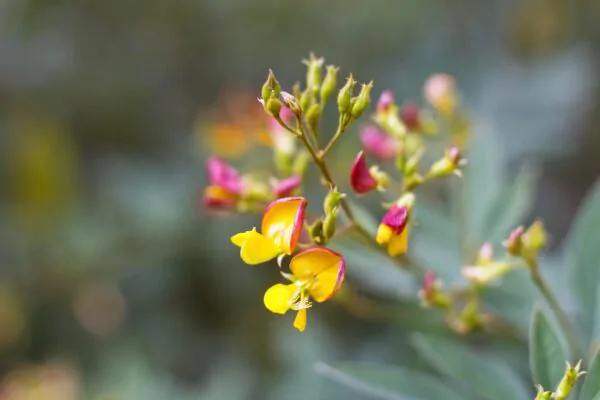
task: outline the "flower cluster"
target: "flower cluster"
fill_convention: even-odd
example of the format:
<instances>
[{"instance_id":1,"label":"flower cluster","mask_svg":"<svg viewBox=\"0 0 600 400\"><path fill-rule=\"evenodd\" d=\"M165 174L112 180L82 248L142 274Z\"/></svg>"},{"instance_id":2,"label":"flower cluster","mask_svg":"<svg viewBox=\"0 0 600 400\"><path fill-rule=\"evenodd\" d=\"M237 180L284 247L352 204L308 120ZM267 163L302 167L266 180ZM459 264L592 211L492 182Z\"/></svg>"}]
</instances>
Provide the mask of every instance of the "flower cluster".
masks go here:
<instances>
[{"instance_id":1,"label":"flower cluster","mask_svg":"<svg viewBox=\"0 0 600 400\"><path fill-rule=\"evenodd\" d=\"M230 239L240 250L241 259L251 266L277 259L280 269L285 257L290 256L289 271L280 273L289 283L278 283L267 290L264 297L265 308L276 314L284 314L291 310L298 311L293 325L302 332L306 324L306 310L315 302L319 303L331 299L342 286L346 268L343 256L325 246L349 230L356 230L375 247L393 257L406 255L409 244L409 231L414 219L414 208L417 196L414 190L429 181L454 174L459 176L465 161L458 146L451 140L444 154L423 171L420 167L427 136L438 135L444 123L453 120L453 115L458 108L458 96L450 78L433 77L437 84L427 83L424 94L431 108L419 107L413 101L398 107L391 91L382 91L372 118L373 123L362 128L359 138L364 148L350 165L349 186L360 196L375 190L395 197L393 202L381 202L385 212L374 235L355 218L344 193L340 192L327 163L326 157L348 130L366 111L370 104L373 81L359 85L351 74L335 96L339 68L324 65L324 59L311 55L305 62L307 71L304 90L297 82L289 93L284 90L271 70L261 89L259 101L266 114L266 129L261 141L272 149L275 171L267 176L254 173L240 174L235 168L216 156L208 157L207 164L209 184L202 193L205 206L212 209L263 212L260 229L255 228L235 235ZM318 169L328 192L323 201L323 214L308 221L305 214L307 201L301 194L302 177L310 160ZM328 101L333 99L337 102L338 124L332 136L324 137L320 132L321 118ZM394 160L395 171L375 165L369 165L367 155L381 161ZM348 225L338 231L338 213L344 214ZM308 243L300 243L302 230L306 229ZM441 302L442 297L429 293L426 297Z\"/></svg>"}]
</instances>

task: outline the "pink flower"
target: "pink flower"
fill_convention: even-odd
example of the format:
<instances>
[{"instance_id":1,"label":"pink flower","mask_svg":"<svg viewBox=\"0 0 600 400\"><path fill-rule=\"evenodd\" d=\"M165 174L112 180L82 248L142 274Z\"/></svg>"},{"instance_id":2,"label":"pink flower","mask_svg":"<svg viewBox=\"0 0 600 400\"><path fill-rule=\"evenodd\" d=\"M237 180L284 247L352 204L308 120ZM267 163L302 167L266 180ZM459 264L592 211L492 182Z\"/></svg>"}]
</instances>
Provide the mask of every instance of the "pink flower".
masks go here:
<instances>
[{"instance_id":1,"label":"pink flower","mask_svg":"<svg viewBox=\"0 0 600 400\"><path fill-rule=\"evenodd\" d=\"M375 126L373 125L368 125L361 130L360 135L360 140L365 151L371 155L380 159L392 159L398 155L400 150L399 143L393 137L388 135Z\"/></svg>"},{"instance_id":2,"label":"pink flower","mask_svg":"<svg viewBox=\"0 0 600 400\"><path fill-rule=\"evenodd\" d=\"M350 173L350 182L353 189L359 194L363 194L368 192L376 188L378 184L377 182L370 173L366 162L366 158L364 152L359 152L352 165Z\"/></svg>"},{"instance_id":3,"label":"pink flower","mask_svg":"<svg viewBox=\"0 0 600 400\"><path fill-rule=\"evenodd\" d=\"M419 129L420 125L420 109L415 103L409 102L402 106L400 113L400 117L403 122L409 131L415 131Z\"/></svg>"},{"instance_id":4,"label":"pink flower","mask_svg":"<svg viewBox=\"0 0 600 400\"><path fill-rule=\"evenodd\" d=\"M291 196L294 191L300 187L301 183L301 177L297 176L293 176L282 180L277 183L273 189L273 192L276 197L279 198Z\"/></svg>"},{"instance_id":5,"label":"pink flower","mask_svg":"<svg viewBox=\"0 0 600 400\"><path fill-rule=\"evenodd\" d=\"M408 221L409 212L407 207L403 206L393 206L383 217L380 223L387 226L392 229L393 234L397 235L403 232L405 228Z\"/></svg>"},{"instance_id":6,"label":"pink flower","mask_svg":"<svg viewBox=\"0 0 600 400\"><path fill-rule=\"evenodd\" d=\"M242 182L238 173L233 167L226 163L218 157L212 156L207 159L206 166L208 174L209 186L204 191L203 199L205 207L214 208L230 208L234 206L237 200L243 191L243 187Z\"/></svg>"},{"instance_id":7,"label":"pink flower","mask_svg":"<svg viewBox=\"0 0 600 400\"><path fill-rule=\"evenodd\" d=\"M389 108L395 101L393 93L391 90L386 90L381 93L376 106L376 111L379 112L386 112Z\"/></svg>"}]
</instances>

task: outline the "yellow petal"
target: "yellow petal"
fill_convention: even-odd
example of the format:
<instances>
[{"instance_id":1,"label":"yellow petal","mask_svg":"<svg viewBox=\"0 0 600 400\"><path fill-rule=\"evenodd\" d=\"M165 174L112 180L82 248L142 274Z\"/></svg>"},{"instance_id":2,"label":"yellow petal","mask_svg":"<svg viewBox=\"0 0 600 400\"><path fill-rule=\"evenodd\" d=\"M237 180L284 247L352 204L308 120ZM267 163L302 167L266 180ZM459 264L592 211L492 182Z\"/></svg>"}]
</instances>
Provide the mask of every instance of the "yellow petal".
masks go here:
<instances>
[{"instance_id":1,"label":"yellow petal","mask_svg":"<svg viewBox=\"0 0 600 400\"><path fill-rule=\"evenodd\" d=\"M376 236L376 240L378 244L384 244L389 242L391 238L393 233L392 228L384 224L380 224L378 228Z\"/></svg>"},{"instance_id":2,"label":"yellow petal","mask_svg":"<svg viewBox=\"0 0 600 400\"><path fill-rule=\"evenodd\" d=\"M300 310L299 310L294 320L293 325L298 331L303 332L305 329L307 321L307 309L305 308Z\"/></svg>"},{"instance_id":3,"label":"yellow petal","mask_svg":"<svg viewBox=\"0 0 600 400\"><path fill-rule=\"evenodd\" d=\"M256 228L253 228L252 231L248 231L240 233L237 234L231 237L231 242L235 245L241 248L243 244L252 233L252 232L256 232Z\"/></svg>"},{"instance_id":4,"label":"yellow petal","mask_svg":"<svg viewBox=\"0 0 600 400\"><path fill-rule=\"evenodd\" d=\"M206 197L217 200L236 200L236 195L226 190L220 186L216 185L210 185L205 188L204 195Z\"/></svg>"},{"instance_id":5,"label":"yellow petal","mask_svg":"<svg viewBox=\"0 0 600 400\"><path fill-rule=\"evenodd\" d=\"M393 235L388 244L388 254L391 256L396 256L400 254L405 254L407 250L408 244L408 231L409 229L407 225L400 235Z\"/></svg>"},{"instance_id":6,"label":"yellow petal","mask_svg":"<svg viewBox=\"0 0 600 400\"><path fill-rule=\"evenodd\" d=\"M278 314L285 314L289 310L295 299L295 295L298 288L293 284L286 285L282 284L276 284L268 289L265 293L263 300L267 309L272 312Z\"/></svg>"},{"instance_id":7,"label":"yellow petal","mask_svg":"<svg viewBox=\"0 0 600 400\"><path fill-rule=\"evenodd\" d=\"M318 302L322 302L331 298L340 287L344 278L345 270L345 264L342 256L334 251L325 248L315 247L303 251L294 256L290 262L290 270L299 280L314 280L309 289L309 294Z\"/></svg>"},{"instance_id":8,"label":"yellow petal","mask_svg":"<svg viewBox=\"0 0 600 400\"><path fill-rule=\"evenodd\" d=\"M245 263L252 265L263 263L277 257L281 252L279 248L274 244L273 240L255 231L248 231L241 246L240 256ZM231 239L233 241L235 237Z\"/></svg>"},{"instance_id":9,"label":"yellow petal","mask_svg":"<svg viewBox=\"0 0 600 400\"><path fill-rule=\"evenodd\" d=\"M262 220L261 232L266 236L272 239L279 248L286 254L291 254L294 250L298 240L299 235L303 225L304 217L304 210L307 203L305 199L301 197L290 197L277 200L273 202L267 207Z\"/></svg>"}]
</instances>

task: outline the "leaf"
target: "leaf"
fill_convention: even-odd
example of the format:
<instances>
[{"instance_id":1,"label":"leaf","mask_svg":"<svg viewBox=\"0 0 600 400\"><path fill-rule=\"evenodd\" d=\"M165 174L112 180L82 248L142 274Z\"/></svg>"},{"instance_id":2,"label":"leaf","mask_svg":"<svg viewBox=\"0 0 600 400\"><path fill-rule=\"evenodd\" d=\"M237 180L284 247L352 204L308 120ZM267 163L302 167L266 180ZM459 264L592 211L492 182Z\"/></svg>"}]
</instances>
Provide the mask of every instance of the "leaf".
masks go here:
<instances>
[{"instance_id":1,"label":"leaf","mask_svg":"<svg viewBox=\"0 0 600 400\"><path fill-rule=\"evenodd\" d=\"M395 299L415 296L416 288L412 277L405 271L401 269L401 265L397 264L394 260L378 249L373 248L357 242L353 240L343 239L330 243L329 247L343 255L346 263L346 274L349 278L357 280L361 285L378 294Z\"/></svg>"},{"instance_id":2,"label":"leaf","mask_svg":"<svg viewBox=\"0 0 600 400\"><path fill-rule=\"evenodd\" d=\"M598 348L595 353L592 359L590 366L586 375L585 376L579 399L582 400L600 400L600 348Z\"/></svg>"},{"instance_id":3,"label":"leaf","mask_svg":"<svg viewBox=\"0 0 600 400\"><path fill-rule=\"evenodd\" d=\"M490 241L493 243L498 243L508 236L511 230L520 224L532 207L536 192L536 183L538 179L538 173L536 169L529 166L524 166L517 174L512 184L504 189L486 211L486 216L479 230L480 239L483 241Z\"/></svg>"},{"instance_id":4,"label":"leaf","mask_svg":"<svg viewBox=\"0 0 600 400\"><path fill-rule=\"evenodd\" d=\"M379 364L361 363L347 363L331 366L319 362L315 367L317 373L340 384L348 387L373 399L392 400L461 400L465 398L447 386L439 379L420 372L403 368Z\"/></svg>"},{"instance_id":5,"label":"leaf","mask_svg":"<svg viewBox=\"0 0 600 400\"><path fill-rule=\"evenodd\" d=\"M539 309L535 309L532 319L529 342L530 358L530 367L534 383L542 385L545 389L556 387L563 375L566 358L564 349L556 333L543 312Z\"/></svg>"},{"instance_id":6,"label":"leaf","mask_svg":"<svg viewBox=\"0 0 600 400\"><path fill-rule=\"evenodd\" d=\"M441 374L454 379L480 396L488 400L504 400L508 399L517 400L531 399L531 393L524 386L520 378L500 360L492 359L476 352L472 349L455 341L417 334L412 339L412 343L424 360L433 368Z\"/></svg>"},{"instance_id":7,"label":"leaf","mask_svg":"<svg viewBox=\"0 0 600 400\"><path fill-rule=\"evenodd\" d=\"M599 329L597 296L598 292L598 283L600 279L600 247L598 243L598 226L600 226L600 182L597 182L584 201L575 219L565 244L565 262L570 271L573 292L575 296L580 310L586 311L579 314L578 325L583 333L587 342L598 337Z\"/></svg>"}]
</instances>

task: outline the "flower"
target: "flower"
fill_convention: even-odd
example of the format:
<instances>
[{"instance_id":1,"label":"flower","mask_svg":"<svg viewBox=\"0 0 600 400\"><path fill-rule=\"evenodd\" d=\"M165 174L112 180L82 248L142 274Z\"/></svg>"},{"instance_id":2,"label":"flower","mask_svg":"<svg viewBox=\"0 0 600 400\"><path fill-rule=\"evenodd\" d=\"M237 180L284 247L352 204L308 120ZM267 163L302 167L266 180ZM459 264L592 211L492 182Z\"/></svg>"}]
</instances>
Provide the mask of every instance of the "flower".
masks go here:
<instances>
[{"instance_id":1,"label":"flower","mask_svg":"<svg viewBox=\"0 0 600 400\"><path fill-rule=\"evenodd\" d=\"M419 296L424 307L436 307L444 309L449 309L451 306L451 302L449 298L442 289L442 282L438 278L435 273L428 271L424 277L421 288L419 291Z\"/></svg>"},{"instance_id":2,"label":"flower","mask_svg":"<svg viewBox=\"0 0 600 400\"><path fill-rule=\"evenodd\" d=\"M389 90L384 90L381 94L378 100L376 107L376 111L379 112L386 112L389 108L390 106L394 104L395 100L394 96L392 91L388 89Z\"/></svg>"},{"instance_id":3,"label":"flower","mask_svg":"<svg viewBox=\"0 0 600 400\"><path fill-rule=\"evenodd\" d=\"M357 194L364 194L378 187L378 182L368 169L364 152L360 151L352 164L350 174L350 184Z\"/></svg>"},{"instance_id":4,"label":"flower","mask_svg":"<svg viewBox=\"0 0 600 400\"><path fill-rule=\"evenodd\" d=\"M263 215L260 234L254 227L252 230L236 234L231 239L232 243L240 248L240 256L245 263L252 265L263 263L283 254L291 254L295 249L304 221L304 212L308 201L302 197L287 197L275 201L268 205Z\"/></svg>"},{"instance_id":5,"label":"flower","mask_svg":"<svg viewBox=\"0 0 600 400\"><path fill-rule=\"evenodd\" d=\"M421 126L421 112L419 108L416 104L411 102L407 102L407 103L403 105L400 111L400 117L402 121L406 127L409 131L418 131Z\"/></svg>"},{"instance_id":6,"label":"flower","mask_svg":"<svg viewBox=\"0 0 600 400\"><path fill-rule=\"evenodd\" d=\"M273 190L273 194L278 198L287 197L291 195L295 191L298 189L302 182L301 177L297 176L292 176L285 179L279 181L274 185Z\"/></svg>"},{"instance_id":7,"label":"flower","mask_svg":"<svg viewBox=\"0 0 600 400\"><path fill-rule=\"evenodd\" d=\"M213 156L208 158L206 165L208 175L209 185L204 191L204 203L207 207L216 208L230 208L234 206L237 200L241 195L243 191L243 186L242 181L236 169L217 157Z\"/></svg>"},{"instance_id":8,"label":"flower","mask_svg":"<svg viewBox=\"0 0 600 400\"><path fill-rule=\"evenodd\" d=\"M394 256L406 253L408 244L408 230L409 210L407 206L395 205L384 215L377 231L376 240L379 245L387 244L388 253L390 256Z\"/></svg>"},{"instance_id":9,"label":"flower","mask_svg":"<svg viewBox=\"0 0 600 400\"><path fill-rule=\"evenodd\" d=\"M455 81L452 76L445 74L437 74L431 76L426 82L424 88L424 96L431 105L441 114L447 116L452 115L456 109L458 101Z\"/></svg>"},{"instance_id":10,"label":"flower","mask_svg":"<svg viewBox=\"0 0 600 400\"><path fill-rule=\"evenodd\" d=\"M277 284L271 287L266 291L263 301L268 310L277 314L284 314L291 310L298 311L293 324L295 328L302 332L306 328L307 311L312 305L311 298L320 303L331 299L341 287L345 276L345 263L343 257L335 251L321 247L313 247L300 252L290 260L290 274L282 274L292 283L288 284Z\"/></svg>"},{"instance_id":11,"label":"flower","mask_svg":"<svg viewBox=\"0 0 600 400\"><path fill-rule=\"evenodd\" d=\"M360 140L365 151L369 154L380 159L393 159L400 153L400 147L399 143L396 139L382 131L374 125L367 125L360 131Z\"/></svg>"}]
</instances>

